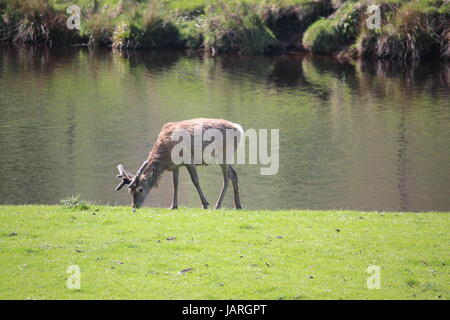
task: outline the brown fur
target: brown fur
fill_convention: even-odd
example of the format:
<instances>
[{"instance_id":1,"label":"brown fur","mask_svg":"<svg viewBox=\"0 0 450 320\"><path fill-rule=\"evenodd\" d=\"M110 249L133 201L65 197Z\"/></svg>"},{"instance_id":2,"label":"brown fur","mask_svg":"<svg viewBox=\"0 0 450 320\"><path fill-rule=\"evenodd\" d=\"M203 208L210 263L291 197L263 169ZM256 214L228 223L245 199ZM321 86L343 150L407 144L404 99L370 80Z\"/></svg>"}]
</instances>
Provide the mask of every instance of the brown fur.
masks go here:
<instances>
[{"instance_id":1,"label":"brown fur","mask_svg":"<svg viewBox=\"0 0 450 320\"><path fill-rule=\"evenodd\" d=\"M170 140L173 133L180 129L185 130L191 133L191 137L193 137L195 126L201 126L203 131L214 128L220 130L225 133L225 129L236 129L232 122L222 119L196 118L194 119L186 120L178 122L170 122L165 124L162 129L155 144L153 146L147 158L149 165L143 174L146 175L152 171L154 172L152 177L153 185L157 185L161 175L165 170L171 171L180 166L173 163L171 157L171 153L174 146L180 142ZM203 148L207 145L206 143Z\"/></svg>"},{"instance_id":2,"label":"brown fur","mask_svg":"<svg viewBox=\"0 0 450 320\"><path fill-rule=\"evenodd\" d=\"M145 168L144 172L138 171L139 177L134 177L125 171L124 166L118 165L120 176L123 180L115 190L119 190L124 184L129 184L128 190L133 199L133 208L139 208L144 202L151 189L157 185L164 171L172 171L174 190L173 199L171 208L176 209L178 205L179 166L186 166L192 181L198 192L203 208L207 208L209 204L200 187L198 175L196 169L196 164L192 163L187 163L177 164L172 161L172 149L180 142L176 139L172 140L174 134L181 131L190 132L192 146L190 147L191 157L196 153L194 151L196 128L201 127L203 134L206 130L213 129L220 130L224 137L223 144L223 151L213 149L221 154L214 154L215 159L211 160L218 160L226 155L226 149L227 130L232 129L235 134L234 148L236 152L238 139L242 139L243 133L242 128L238 125L222 119L214 119L199 118L177 122L171 122L164 125L159 135L146 160L140 168ZM238 178L236 172L228 162L218 161L222 170L223 178L223 184L221 192L216 204L214 208L220 208L228 185L228 181L231 180L233 186L235 202L235 208L241 209L238 187ZM214 142L214 138L209 141L202 141L202 156L205 147ZM211 132L211 138L215 135ZM203 165L206 159L202 159ZM227 160L231 158L225 158L222 160Z\"/></svg>"}]
</instances>

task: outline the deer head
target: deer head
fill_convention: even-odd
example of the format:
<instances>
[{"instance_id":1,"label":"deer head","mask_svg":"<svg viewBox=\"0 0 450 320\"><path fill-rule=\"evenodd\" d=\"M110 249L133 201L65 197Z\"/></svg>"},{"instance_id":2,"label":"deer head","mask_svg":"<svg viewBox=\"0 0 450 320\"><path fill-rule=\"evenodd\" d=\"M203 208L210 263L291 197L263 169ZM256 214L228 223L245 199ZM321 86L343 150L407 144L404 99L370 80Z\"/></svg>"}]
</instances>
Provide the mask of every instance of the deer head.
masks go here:
<instances>
[{"instance_id":1,"label":"deer head","mask_svg":"<svg viewBox=\"0 0 450 320\"><path fill-rule=\"evenodd\" d=\"M147 178L143 173L145 169L148 165L148 161L145 161L134 176L128 172L126 170L122 164L119 164L118 167L119 175L117 175L117 178L122 178L121 183L116 187L116 191L120 190L124 185L128 185L128 190L132 198L132 206L134 210L142 206L150 190Z\"/></svg>"}]
</instances>

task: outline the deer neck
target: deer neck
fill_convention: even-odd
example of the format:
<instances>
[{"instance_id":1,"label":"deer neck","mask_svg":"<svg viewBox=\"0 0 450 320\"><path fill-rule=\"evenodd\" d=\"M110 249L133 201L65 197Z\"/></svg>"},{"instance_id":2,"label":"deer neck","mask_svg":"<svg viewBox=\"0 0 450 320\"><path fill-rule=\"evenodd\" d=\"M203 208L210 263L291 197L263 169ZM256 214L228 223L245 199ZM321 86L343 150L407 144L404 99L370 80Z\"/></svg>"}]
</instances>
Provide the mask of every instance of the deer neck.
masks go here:
<instances>
[{"instance_id":1,"label":"deer neck","mask_svg":"<svg viewBox=\"0 0 450 320\"><path fill-rule=\"evenodd\" d=\"M167 156L169 155L168 150L165 146L165 144L158 141L153 147L149 155L147 160L149 164L146 170L146 174L148 183L150 188L158 185L160 179L162 174L167 168Z\"/></svg>"},{"instance_id":2,"label":"deer neck","mask_svg":"<svg viewBox=\"0 0 450 320\"><path fill-rule=\"evenodd\" d=\"M163 171L159 162L153 161L154 162L150 162L148 168L144 174L147 178L147 182L150 188L157 187L158 185Z\"/></svg>"}]
</instances>

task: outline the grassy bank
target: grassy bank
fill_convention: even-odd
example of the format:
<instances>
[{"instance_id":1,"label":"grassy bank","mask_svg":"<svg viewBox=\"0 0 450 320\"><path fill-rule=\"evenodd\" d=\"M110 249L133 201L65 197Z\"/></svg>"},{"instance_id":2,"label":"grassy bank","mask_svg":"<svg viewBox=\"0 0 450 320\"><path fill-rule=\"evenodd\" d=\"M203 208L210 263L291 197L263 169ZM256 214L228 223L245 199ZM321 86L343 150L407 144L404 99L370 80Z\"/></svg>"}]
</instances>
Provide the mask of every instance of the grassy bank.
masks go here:
<instances>
[{"instance_id":1,"label":"grassy bank","mask_svg":"<svg viewBox=\"0 0 450 320\"><path fill-rule=\"evenodd\" d=\"M450 1L423 0L401 1L391 0L389 1L342 1L335 12L327 18L317 20L308 28L303 37L303 44L306 49L318 53L333 54L345 57L359 57L385 59L418 60L422 58L430 58L435 57L450 58ZM368 28L367 19L373 13L368 13L369 4L377 4L380 9L380 28Z\"/></svg>"},{"instance_id":2,"label":"grassy bank","mask_svg":"<svg viewBox=\"0 0 450 320\"><path fill-rule=\"evenodd\" d=\"M380 29L368 29L366 25L368 1L316 0L227 0L193 0L155 0L151 1L137 0L0 0L0 39L21 43L83 43L93 45L110 46L119 49L154 48L177 48L200 49L213 54L219 52L237 52L245 54L260 54L270 52L283 52L291 50L306 50L311 52L351 58L360 57L390 59L408 59L415 60L427 57L450 58L450 2L436 0L390 1L371 1L380 5L382 17ZM69 5L78 4L81 9L81 30L69 31L65 24L68 15L65 11Z\"/></svg>"},{"instance_id":3,"label":"grassy bank","mask_svg":"<svg viewBox=\"0 0 450 320\"><path fill-rule=\"evenodd\" d=\"M0 299L103 299L107 298L154 299L427 299L448 299L450 290L448 249L450 220L447 213L391 213L336 211L253 211L182 209L176 211L146 208L132 214L129 208L85 205L70 209L57 206L0 206ZM81 270L81 286L80 290L66 288L67 268L71 265L78 265ZM369 264L381 267L381 288L370 290L366 286Z\"/></svg>"}]
</instances>

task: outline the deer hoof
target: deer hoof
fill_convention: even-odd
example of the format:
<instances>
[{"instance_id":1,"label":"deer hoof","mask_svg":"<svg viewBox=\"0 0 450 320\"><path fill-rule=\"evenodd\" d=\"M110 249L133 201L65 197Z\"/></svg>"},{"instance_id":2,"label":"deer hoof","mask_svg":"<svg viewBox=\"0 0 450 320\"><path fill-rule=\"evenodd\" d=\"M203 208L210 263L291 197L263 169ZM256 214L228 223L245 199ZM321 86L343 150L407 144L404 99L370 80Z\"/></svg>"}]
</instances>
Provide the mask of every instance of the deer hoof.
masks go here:
<instances>
[{"instance_id":1,"label":"deer hoof","mask_svg":"<svg viewBox=\"0 0 450 320\"><path fill-rule=\"evenodd\" d=\"M235 209L241 209L243 208L239 205L240 206L235 206Z\"/></svg>"},{"instance_id":2,"label":"deer hoof","mask_svg":"<svg viewBox=\"0 0 450 320\"><path fill-rule=\"evenodd\" d=\"M173 205L169 208L173 210L178 209L178 206L173 206Z\"/></svg>"}]
</instances>

